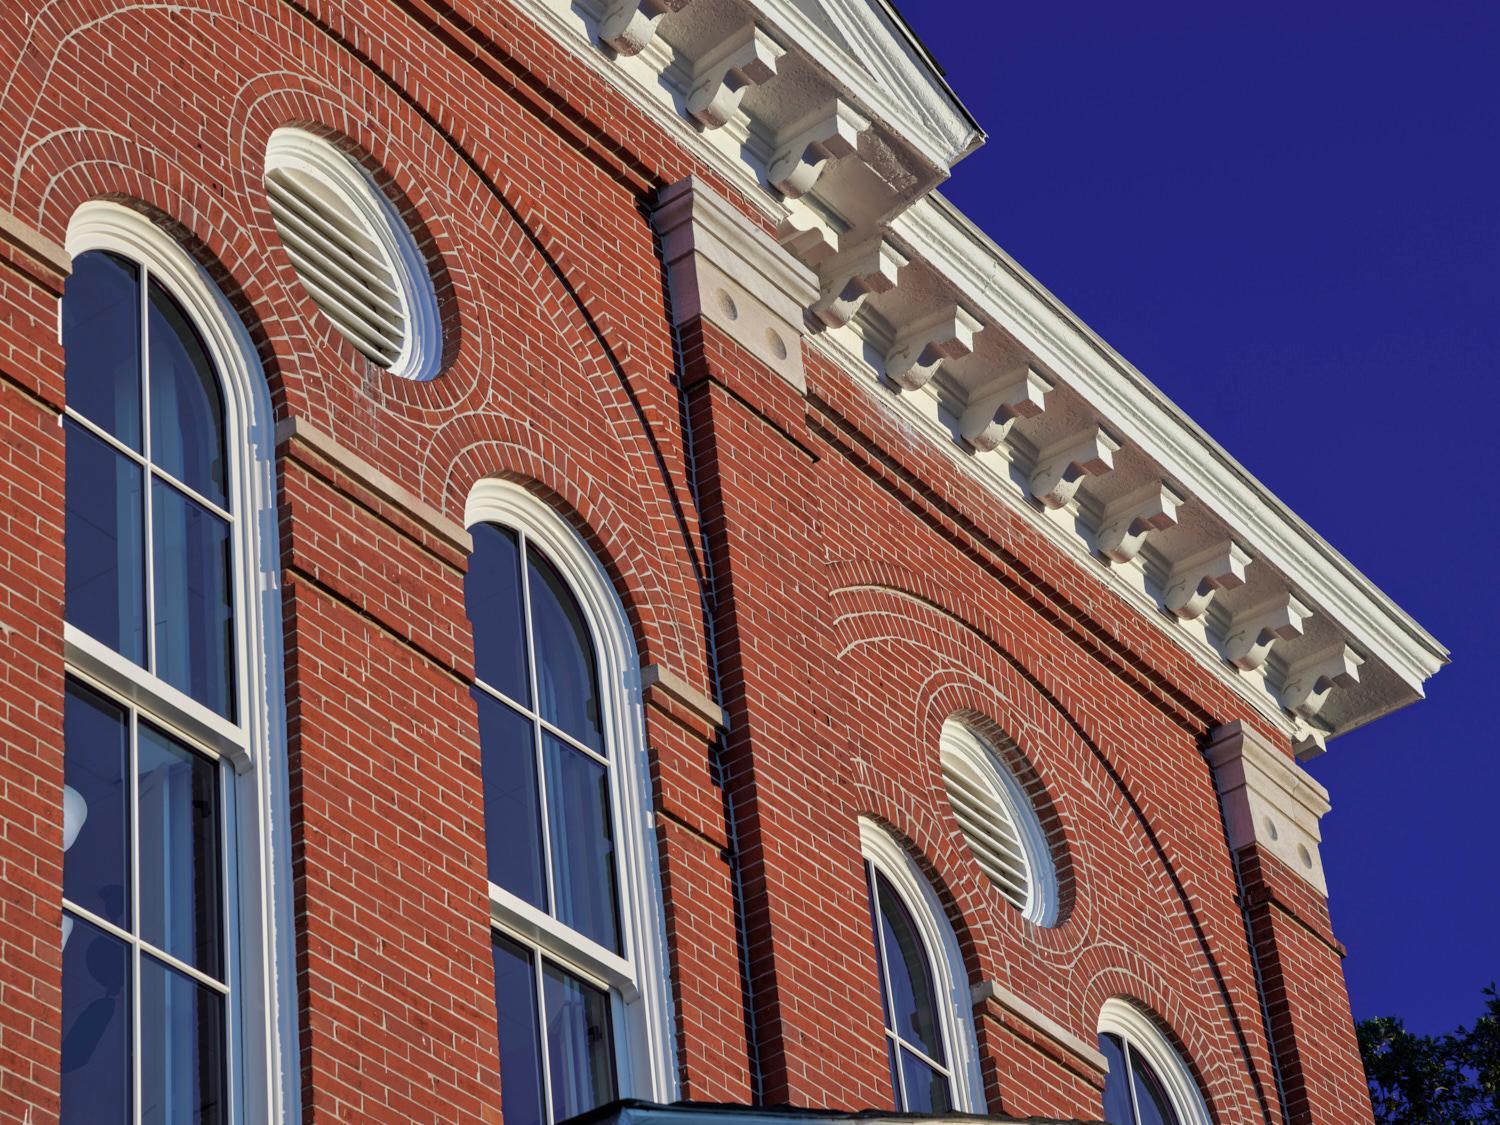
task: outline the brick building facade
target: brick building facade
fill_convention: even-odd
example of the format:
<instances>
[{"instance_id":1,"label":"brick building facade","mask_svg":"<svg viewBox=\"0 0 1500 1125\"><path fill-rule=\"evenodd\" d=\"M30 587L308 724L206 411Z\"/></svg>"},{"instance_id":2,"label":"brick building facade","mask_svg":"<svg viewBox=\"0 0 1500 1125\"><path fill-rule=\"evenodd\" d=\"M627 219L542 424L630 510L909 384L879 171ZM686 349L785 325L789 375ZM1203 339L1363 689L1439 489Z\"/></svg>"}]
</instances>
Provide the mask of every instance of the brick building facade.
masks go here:
<instances>
[{"instance_id":1,"label":"brick building facade","mask_svg":"<svg viewBox=\"0 0 1500 1125\"><path fill-rule=\"evenodd\" d=\"M1327 794L1298 765L1336 736L1416 699L1446 652L933 190L984 137L884 0L201 0L32 2L7 6L0 100L0 387L3 694L0 715L0 1120L502 1121L557 1119L615 1100L956 1111L1072 1120L1360 1122L1371 1118L1316 846Z\"/></svg>"}]
</instances>

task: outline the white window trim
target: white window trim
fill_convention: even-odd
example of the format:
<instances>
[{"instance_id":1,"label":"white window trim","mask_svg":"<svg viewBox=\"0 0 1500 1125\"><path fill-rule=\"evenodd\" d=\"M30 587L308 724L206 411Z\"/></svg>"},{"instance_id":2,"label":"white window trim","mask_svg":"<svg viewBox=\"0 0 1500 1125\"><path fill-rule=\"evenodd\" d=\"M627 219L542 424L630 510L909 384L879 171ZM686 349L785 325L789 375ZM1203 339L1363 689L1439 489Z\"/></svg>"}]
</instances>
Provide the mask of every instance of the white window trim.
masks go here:
<instances>
[{"instance_id":1,"label":"white window trim","mask_svg":"<svg viewBox=\"0 0 1500 1125\"><path fill-rule=\"evenodd\" d=\"M979 1054L972 1014L972 992L958 943L937 895L905 849L881 826L867 817L858 818L862 857L888 880L902 900L918 928L932 969L939 1008L938 1017L949 1053L955 1111L982 1115L988 1112L979 1065ZM871 902L872 916L878 918L878 903Z\"/></svg>"},{"instance_id":2,"label":"white window trim","mask_svg":"<svg viewBox=\"0 0 1500 1125\"><path fill-rule=\"evenodd\" d=\"M654 827L640 669L634 637L622 600L594 553L558 513L517 483L488 477L474 484L466 506L465 526L489 523L520 530L557 569L578 601L593 636L599 664L601 702L611 744L611 809L616 840L623 957L603 948L493 883L489 884L491 924L529 940L554 959L620 994L615 1024L619 1096L669 1102L679 1097L664 904Z\"/></svg>"},{"instance_id":3,"label":"white window trim","mask_svg":"<svg viewBox=\"0 0 1500 1125\"><path fill-rule=\"evenodd\" d=\"M1159 1079L1182 1125L1213 1125L1201 1093L1186 1063L1165 1036L1152 1017L1130 1002L1119 998L1111 998L1102 1005L1097 1030L1101 1036L1107 1033L1116 1035L1145 1058Z\"/></svg>"},{"instance_id":4,"label":"white window trim","mask_svg":"<svg viewBox=\"0 0 1500 1125\"><path fill-rule=\"evenodd\" d=\"M291 847L283 683L279 567L275 517L274 426L269 390L249 333L210 277L166 232L141 213L117 203L92 200L79 207L70 220L64 247L72 258L93 250L109 251L146 266L150 275L181 305L200 334L219 375L223 397L229 507L233 511L231 581L236 628L236 725L70 625L64 628L65 659L71 670L119 695L190 741L228 758L233 770L233 807L225 810L234 833L236 866L224 889L231 936L230 963L235 976L231 1016L232 1123L300 1121L295 955L290 869Z\"/></svg>"},{"instance_id":5,"label":"white window trim","mask_svg":"<svg viewBox=\"0 0 1500 1125\"><path fill-rule=\"evenodd\" d=\"M323 138L300 128L286 126L276 129L269 138L265 161L265 172L280 169L295 170L310 176L344 200L364 223L368 234L380 245L394 270L397 295L402 307L406 331L400 352L388 370L395 377L424 382L438 375L442 354L441 321L430 270L401 214L365 170Z\"/></svg>"},{"instance_id":6,"label":"white window trim","mask_svg":"<svg viewBox=\"0 0 1500 1125\"><path fill-rule=\"evenodd\" d=\"M1002 758L987 740L958 718L950 718L944 723L940 735L940 754L956 756L968 764L972 773L985 782L993 797L1008 812L1020 838L1027 866L1028 895L1021 909L1023 917L1036 925L1049 927L1055 924L1059 913L1060 899L1052 847L1042 827L1031 799Z\"/></svg>"}]
</instances>

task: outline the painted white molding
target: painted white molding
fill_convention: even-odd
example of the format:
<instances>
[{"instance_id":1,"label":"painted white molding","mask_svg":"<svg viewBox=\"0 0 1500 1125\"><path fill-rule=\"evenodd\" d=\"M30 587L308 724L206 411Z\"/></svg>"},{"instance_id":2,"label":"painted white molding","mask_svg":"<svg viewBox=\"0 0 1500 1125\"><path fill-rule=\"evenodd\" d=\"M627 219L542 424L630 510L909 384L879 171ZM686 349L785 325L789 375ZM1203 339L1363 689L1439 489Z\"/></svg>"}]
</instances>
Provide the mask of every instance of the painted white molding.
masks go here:
<instances>
[{"instance_id":1,"label":"painted white molding","mask_svg":"<svg viewBox=\"0 0 1500 1125\"><path fill-rule=\"evenodd\" d=\"M1181 1125L1213 1125L1206 1104L1188 1067L1157 1024L1156 1020L1127 1000L1112 997L1102 1006L1097 1029L1100 1035L1109 1034L1117 1035L1140 1053L1151 1067L1162 1084Z\"/></svg>"},{"instance_id":2,"label":"painted white molding","mask_svg":"<svg viewBox=\"0 0 1500 1125\"><path fill-rule=\"evenodd\" d=\"M682 10L691 0L606 0L600 17L598 34L601 42L623 56L629 57L640 53L652 40L663 17Z\"/></svg>"},{"instance_id":3,"label":"painted white molding","mask_svg":"<svg viewBox=\"0 0 1500 1125\"><path fill-rule=\"evenodd\" d=\"M666 1102L679 1098L673 1010L669 980L664 901L653 821L649 762L644 722L643 689L638 653L624 604L598 557L559 514L517 482L486 477L474 483L465 507L465 527L487 522L519 530L554 565L581 606L599 659L601 707L611 742L611 806L619 865L621 929L625 944L624 957L613 954L491 884L491 920L516 930L621 993L627 1034L617 1037L622 1096Z\"/></svg>"},{"instance_id":4,"label":"painted white molding","mask_svg":"<svg viewBox=\"0 0 1500 1125\"><path fill-rule=\"evenodd\" d=\"M971 1013L971 990L961 951L940 900L905 849L874 821L862 816L858 819L862 856L888 880L902 900L920 933L933 974L941 1025L951 1055L955 1108L958 1112L982 1114L987 1111L980 1071L978 1046Z\"/></svg>"},{"instance_id":5,"label":"painted white molding","mask_svg":"<svg viewBox=\"0 0 1500 1125\"><path fill-rule=\"evenodd\" d=\"M973 351L975 337L984 325L960 305L949 305L941 308L901 328L885 355L884 366L886 377L904 390L913 391L920 389L930 381L944 361L964 357Z\"/></svg>"},{"instance_id":6,"label":"painted white molding","mask_svg":"<svg viewBox=\"0 0 1500 1125\"><path fill-rule=\"evenodd\" d=\"M1092 426L1083 432L1070 435L1040 451L1030 478L1029 486L1032 497L1048 509L1060 509L1070 502L1086 477L1100 476L1113 470L1113 456L1121 447L1121 442L1100 426Z\"/></svg>"},{"instance_id":7,"label":"painted white molding","mask_svg":"<svg viewBox=\"0 0 1500 1125\"><path fill-rule=\"evenodd\" d=\"M1306 720L1315 718L1335 688L1349 686L1358 681L1364 658L1347 645L1340 643L1331 648L1302 658L1287 667L1281 682L1280 699L1284 707Z\"/></svg>"},{"instance_id":8,"label":"painted white molding","mask_svg":"<svg viewBox=\"0 0 1500 1125\"><path fill-rule=\"evenodd\" d=\"M290 816L283 680L279 549L276 540L276 511L274 414L258 353L248 331L211 278L167 232L140 213L114 202L90 201L72 215L64 243L70 260L91 250L105 250L140 263L184 310L211 355L223 394L232 549L238 723L233 725L72 627L65 627L65 655L72 666L112 687L143 710L229 758L236 773L232 786L237 891L227 886L234 919L236 980L232 991L240 1030L232 1039L237 1071L243 1075L243 1119L293 1125L300 1120L296 971L292 901Z\"/></svg>"},{"instance_id":9,"label":"painted white molding","mask_svg":"<svg viewBox=\"0 0 1500 1125\"><path fill-rule=\"evenodd\" d=\"M972 395L959 420L960 435L979 452L988 452L998 448L1005 440L1017 419L1038 417L1045 408L1045 397L1053 388L1053 383L1030 365L1023 363L999 376L990 387Z\"/></svg>"},{"instance_id":10,"label":"painted white molding","mask_svg":"<svg viewBox=\"0 0 1500 1125\"><path fill-rule=\"evenodd\" d=\"M1225 658L1243 670L1250 671L1262 667L1276 642L1302 636L1312 612L1291 593L1282 593L1274 598L1236 614L1231 620L1224 636L1223 649Z\"/></svg>"},{"instance_id":11,"label":"painted white molding","mask_svg":"<svg viewBox=\"0 0 1500 1125\"><path fill-rule=\"evenodd\" d=\"M1327 790L1250 726L1238 720L1215 729L1204 753L1214 773L1215 783L1222 800L1229 846L1236 851L1252 843L1276 856L1295 875L1326 898L1327 888L1319 851L1321 841L1320 820L1330 809Z\"/></svg>"},{"instance_id":12,"label":"painted white molding","mask_svg":"<svg viewBox=\"0 0 1500 1125\"><path fill-rule=\"evenodd\" d=\"M393 376L419 381L429 380L438 374L442 356L441 320L429 267L399 212L366 172L326 140L302 129L286 126L274 130L268 142L264 165L267 176L278 171L290 171L311 178L325 191L336 197L355 217L363 233L378 246L391 273L404 328L400 349L387 368ZM308 283L304 264L294 261L292 265L304 287Z\"/></svg>"},{"instance_id":13,"label":"painted white molding","mask_svg":"<svg viewBox=\"0 0 1500 1125\"><path fill-rule=\"evenodd\" d=\"M1136 558L1150 533L1176 526L1178 509L1186 503L1185 498L1164 482L1155 482L1118 499L1106 506L1101 518L1096 538L1099 551L1114 562L1127 563Z\"/></svg>"},{"instance_id":14,"label":"painted white molding","mask_svg":"<svg viewBox=\"0 0 1500 1125\"><path fill-rule=\"evenodd\" d=\"M786 52L767 32L752 23L730 36L701 61L695 71L692 87L685 104L686 111L708 129L716 129L726 124L735 113L748 88L767 82L775 76L777 62Z\"/></svg>"},{"instance_id":15,"label":"painted white molding","mask_svg":"<svg viewBox=\"0 0 1500 1125\"><path fill-rule=\"evenodd\" d=\"M822 272L826 280L810 311L826 325L833 328L843 327L852 319L870 295L890 291L897 283L899 272L907 263L907 258L888 240L877 238L842 254L827 263Z\"/></svg>"},{"instance_id":16,"label":"painted white molding","mask_svg":"<svg viewBox=\"0 0 1500 1125\"><path fill-rule=\"evenodd\" d=\"M835 98L789 129L777 143L767 167L767 181L787 198L794 199L808 193L829 162L854 153L861 135L870 128L870 120L841 98Z\"/></svg>"},{"instance_id":17,"label":"painted white molding","mask_svg":"<svg viewBox=\"0 0 1500 1125\"><path fill-rule=\"evenodd\" d=\"M817 292L815 276L766 233L754 225L694 176L663 189L651 220L661 240L671 299L674 326L699 316L712 323L801 392L806 388L801 343L806 328L804 312Z\"/></svg>"},{"instance_id":18,"label":"painted white molding","mask_svg":"<svg viewBox=\"0 0 1500 1125\"><path fill-rule=\"evenodd\" d=\"M1168 610L1183 620L1193 620L1203 615L1219 590L1236 588L1244 584L1247 570L1252 560L1248 552L1232 541L1226 541L1178 562L1164 584L1163 603Z\"/></svg>"},{"instance_id":19,"label":"painted white molding","mask_svg":"<svg viewBox=\"0 0 1500 1125\"><path fill-rule=\"evenodd\" d=\"M1030 797L995 748L984 738L959 719L950 717L940 730L940 759L950 759L961 764L963 774L979 783L984 791L977 796L1009 821L1017 836L1025 867L1026 895L1017 905L1027 920L1042 927L1054 926L1060 911L1060 898L1052 849ZM965 830L965 841L972 849L976 845ZM997 881L997 888L1006 893Z\"/></svg>"}]
</instances>

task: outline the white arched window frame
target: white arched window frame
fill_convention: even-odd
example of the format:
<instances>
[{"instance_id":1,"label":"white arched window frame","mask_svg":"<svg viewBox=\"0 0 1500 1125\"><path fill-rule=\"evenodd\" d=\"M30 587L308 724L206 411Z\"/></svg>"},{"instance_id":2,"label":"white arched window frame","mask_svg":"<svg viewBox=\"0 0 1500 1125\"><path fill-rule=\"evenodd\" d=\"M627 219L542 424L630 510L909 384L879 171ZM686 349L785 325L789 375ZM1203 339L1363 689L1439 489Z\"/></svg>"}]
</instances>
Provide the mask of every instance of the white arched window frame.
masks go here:
<instances>
[{"instance_id":1,"label":"white arched window frame","mask_svg":"<svg viewBox=\"0 0 1500 1125\"><path fill-rule=\"evenodd\" d=\"M889 882L906 907L918 929L931 967L938 1005L938 1021L951 1062L951 1087L955 1111L978 1114L988 1113L980 1071L978 1046L972 1019L972 992L957 940L937 895L905 849L883 828L870 818L860 817L859 824L862 857ZM872 902L872 918L879 906Z\"/></svg>"},{"instance_id":2,"label":"white arched window frame","mask_svg":"<svg viewBox=\"0 0 1500 1125\"><path fill-rule=\"evenodd\" d=\"M622 600L596 556L563 517L519 484L489 477L475 484L466 505L465 526L489 523L518 532L554 566L578 602L592 636L599 667L601 708L610 752L610 806L616 842L617 884L623 952L617 955L493 882L488 885L492 928L516 936L610 993L619 1096L669 1102L679 1097L663 897L654 829L649 764L645 737L642 682L634 638Z\"/></svg>"},{"instance_id":3,"label":"white arched window frame","mask_svg":"<svg viewBox=\"0 0 1500 1125\"><path fill-rule=\"evenodd\" d=\"M1020 849L1025 883L1025 895L1018 898L1014 890L992 878L1007 897L1016 902L1024 917L1039 926L1055 925L1059 911L1060 899L1052 850L1030 797L991 743L958 718L945 721L940 734L940 751L951 799L953 766L958 765L958 774L966 781L969 792L966 815L976 815L988 806L991 821L984 836L1006 828ZM977 842L968 825L962 825L970 847L978 853L984 837ZM981 867L989 870L981 854ZM1005 847L1007 840L993 846Z\"/></svg>"},{"instance_id":4,"label":"white arched window frame","mask_svg":"<svg viewBox=\"0 0 1500 1125\"><path fill-rule=\"evenodd\" d=\"M287 222L298 224L295 242L307 256L291 254L300 281L335 326L356 348L397 377L418 381L432 379L439 371L442 349L440 316L430 270L402 216L366 171L322 137L288 125L273 131L268 143L265 168L273 215L285 240ZM401 321L401 338L393 354L379 355L381 332L371 335L355 327L362 322L361 308L370 300L368 280L373 277L390 286L390 296ZM314 186L328 206L313 206L310 212L303 210L308 199L286 197L290 184L278 182L278 173L289 173ZM352 244L350 235L367 240L367 250Z\"/></svg>"},{"instance_id":5,"label":"white arched window frame","mask_svg":"<svg viewBox=\"0 0 1500 1125\"><path fill-rule=\"evenodd\" d=\"M1146 1060L1161 1085L1180 1125L1213 1125L1206 1104L1188 1066L1152 1017L1135 1005L1123 999L1111 997L1102 1007L1098 1023L1098 1035L1114 1034Z\"/></svg>"},{"instance_id":6,"label":"white arched window frame","mask_svg":"<svg viewBox=\"0 0 1500 1125\"><path fill-rule=\"evenodd\" d=\"M215 366L224 403L225 485L230 513L230 596L234 620L235 722L224 717L70 623L64 625L65 659L69 675L123 704L197 750L225 762L222 793L230 844L223 877L227 936L229 1120L238 1123L299 1121L295 962L292 920L291 857L274 464L274 422L268 388L251 336L213 281L172 237L141 213L114 202L92 201L81 206L70 220L65 245L71 259L91 251L107 251L145 268L189 317ZM87 420L69 410L68 418L88 428Z\"/></svg>"}]
</instances>

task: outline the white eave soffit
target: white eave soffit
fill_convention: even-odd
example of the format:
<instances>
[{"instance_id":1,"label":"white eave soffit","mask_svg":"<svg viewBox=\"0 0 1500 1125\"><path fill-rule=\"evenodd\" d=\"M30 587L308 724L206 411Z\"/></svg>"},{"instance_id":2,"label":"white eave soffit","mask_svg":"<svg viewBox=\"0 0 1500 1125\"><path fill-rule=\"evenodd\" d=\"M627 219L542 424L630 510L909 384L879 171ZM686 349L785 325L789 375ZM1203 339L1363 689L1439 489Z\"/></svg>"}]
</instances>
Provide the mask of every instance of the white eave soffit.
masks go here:
<instances>
[{"instance_id":1,"label":"white eave soffit","mask_svg":"<svg viewBox=\"0 0 1500 1125\"><path fill-rule=\"evenodd\" d=\"M1322 751L1324 741L1422 697L1422 683L1447 661L1447 651L933 189L984 137L888 0L513 0L587 67L618 87L692 154L738 189L775 229L781 248L817 276L819 296L805 312L809 342L867 387L877 401L989 485L997 500L1022 513L1285 732L1305 757Z\"/></svg>"}]
</instances>

